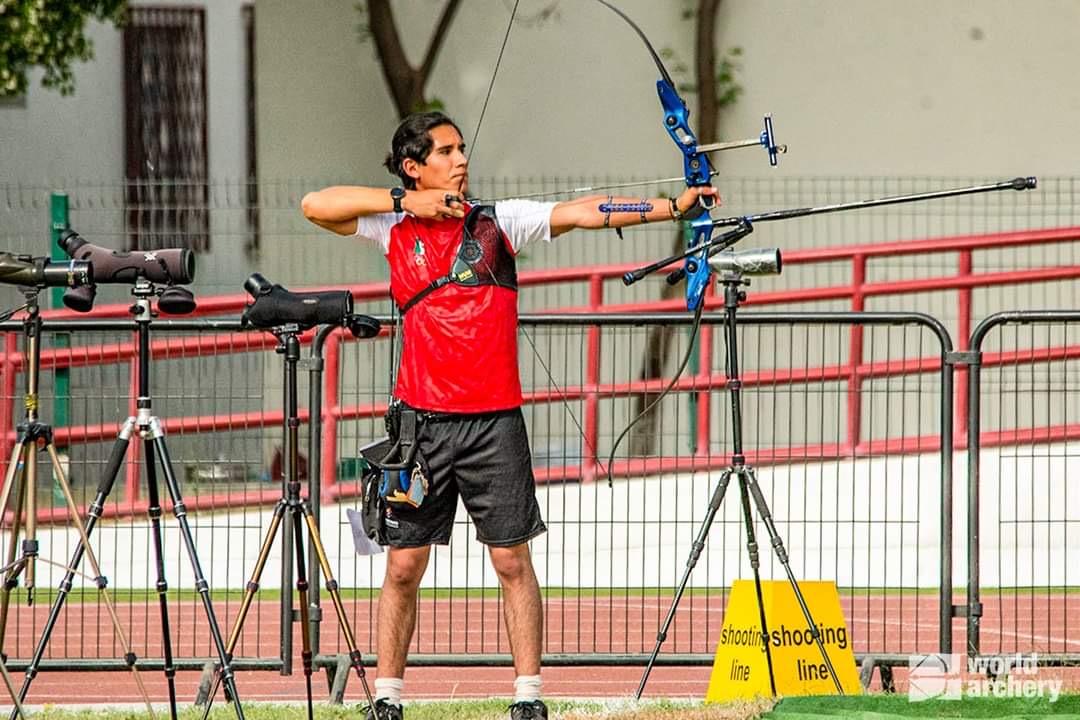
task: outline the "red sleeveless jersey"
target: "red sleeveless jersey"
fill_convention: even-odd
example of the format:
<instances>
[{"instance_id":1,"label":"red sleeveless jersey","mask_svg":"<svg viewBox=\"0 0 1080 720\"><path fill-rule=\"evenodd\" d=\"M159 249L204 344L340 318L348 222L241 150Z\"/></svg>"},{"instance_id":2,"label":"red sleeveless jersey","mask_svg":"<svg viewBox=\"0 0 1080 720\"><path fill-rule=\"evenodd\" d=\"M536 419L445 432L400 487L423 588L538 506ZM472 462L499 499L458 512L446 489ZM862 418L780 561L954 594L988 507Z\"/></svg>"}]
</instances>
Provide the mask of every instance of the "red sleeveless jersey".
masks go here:
<instances>
[{"instance_id":1,"label":"red sleeveless jersey","mask_svg":"<svg viewBox=\"0 0 1080 720\"><path fill-rule=\"evenodd\" d=\"M404 313L402 354L394 396L415 408L439 412L478 413L519 407L522 401L517 352L517 292L512 288L487 283L473 287L450 283L434 291ZM452 218L443 220L421 219L407 215L391 229L387 257L390 268L390 290L397 305L401 307L431 283L449 274L462 242L464 219ZM512 256L513 250L503 233L502 241Z\"/></svg>"}]
</instances>

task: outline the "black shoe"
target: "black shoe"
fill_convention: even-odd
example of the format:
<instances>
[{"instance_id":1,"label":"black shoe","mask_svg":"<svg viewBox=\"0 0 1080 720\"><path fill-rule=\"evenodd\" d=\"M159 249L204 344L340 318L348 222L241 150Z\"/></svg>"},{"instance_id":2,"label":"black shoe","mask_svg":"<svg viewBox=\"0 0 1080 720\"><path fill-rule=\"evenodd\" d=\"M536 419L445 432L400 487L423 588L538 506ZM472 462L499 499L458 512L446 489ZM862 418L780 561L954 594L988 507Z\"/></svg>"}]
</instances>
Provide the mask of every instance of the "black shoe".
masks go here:
<instances>
[{"instance_id":1,"label":"black shoe","mask_svg":"<svg viewBox=\"0 0 1080 720\"><path fill-rule=\"evenodd\" d=\"M546 705L540 700L526 701L516 702L509 706L511 720L547 720L548 714Z\"/></svg>"},{"instance_id":2,"label":"black shoe","mask_svg":"<svg viewBox=\"0 0 1080 720\"><path fill-rule=\"evenodd\" d=\"M401 705L389 703L384 699L376 699L373 707L369 706L366 715L366 720L402 720L403 716L403 709Z\"/></svg>"}]
</instances>

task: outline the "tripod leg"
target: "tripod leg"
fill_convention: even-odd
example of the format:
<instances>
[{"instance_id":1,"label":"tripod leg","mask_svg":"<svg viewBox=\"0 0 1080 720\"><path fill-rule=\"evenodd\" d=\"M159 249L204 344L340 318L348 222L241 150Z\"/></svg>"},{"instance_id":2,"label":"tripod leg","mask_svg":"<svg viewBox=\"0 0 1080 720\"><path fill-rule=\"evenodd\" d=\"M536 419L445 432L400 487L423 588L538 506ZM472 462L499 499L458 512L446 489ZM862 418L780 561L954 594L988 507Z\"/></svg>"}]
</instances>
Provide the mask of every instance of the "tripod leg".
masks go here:
<instances>
[{"instance_id":1,"label":"tripod leg","mask_svg":"<svg viewBox=\"0 0 1080 720\"><path fill-rule=\"evenodd\" d=\"M254 569L245 589L245 593L242 599L239 611L225 648L226 655L231 659L255 594L259 588L259 582L287 505L283 499L276 504L269 527L263 541ZM206 699L202 720L207 720L215 698L221 679L220 673L215 673L213 685Z\"/></svg>"},{"instance_id":2,"label":"tripod leg","mask_svg":"<svg viewBox=\"0 0 1080 720\"><path fill-rule=\"evenodd\" d=\"M20 522L22 510L22 489L24 482L24 474L19 474L19 489L16 493L16 503L13 509L13 520L3 573L3 581L0 587L0 649L5 638L10 601L10 594L16 585L18 575L22 567L22 559L16 560L16 550L19 540ZM0 497L0 521L6 515L11 494L16 482L16 474L24 471L23 454L27 446L25 434L14 445Z\"/></svg>"},{"instance_id":3,"label":"tripod leg","mask_svg":"<svg viewBox=\"0 0 1080 720\"><path fill-rule=\"evenodd\" d=\"M21 457L25 444L25 436L20 436L13 447L6 473L2 489L0 492L0 514L1 519L7 511L12 489L14 485L16 473L22 469L22 461Z\"/></svg>"},{"instance_id":4,"label":"tripod leg","mask_svg":"<svg viewBox=\"0 0 1080 720\"><path fill-rule=\"evenodd\" d=\"M172 646L167 596L168 586L165 574L161 520L162 512L156 470L153 440L146 438L144 442L144 461L147 480L148 500L148 514L151 524L151 537L155 558L157 580L156 585L161 623L164 661L164 673L167 682L171 720L177 720L177 706L175 682L175 670Z\"/></svg>"},{"instance_id":5,"label":"tripod leg","mask_svg":"<svg viewBox=\"0 0 1080 720\"><path fill-rule=\"evenodd\" d=\"M209 586L201 567L187 515L186 506L183 501L165 441L163 431L157 418L152 418L150 434L162 465L162 470L173 505L173 513L177 520L189 557L195 580L195 586L201 597L209 628L221 662L221 677L226 691L232 700L239 720L245 720L240 698L236 690L234 674L230 658L227 652L210 596Z\"/></svg>"},{"instance_id":6,"label":"tripod leg","mask_svg":"<svg viewBox=\"0 0 1080 720\"><path fill-rule=\"evenodd\" d=\"M306 502L302 506L312 545L315 550L325 581L326 588L331 596L340 627L350 652L349 657L352 664L362 685L369 708L374 708L374 699L367 681L361 653L357 647L342 601L338 584L335 579L310 507Z\"/></svg>"},{"instance_id":7,"label":"tripod leg","mask_svg":"<svg viewBox=\"0 0 1080 720\"><path fill-rule=\"evenodd\" d=\"M72 582L87 546L81 540L73 554L64 577L60 583L57 596L51 608L34 653L25 671L25 678L19 694L19 700L25 700L30 686L35 677L64 603L72 587ZM85 527L87 540L97 522L101 517L106 499L112 488L125 456L134 427L134 418L130 418L123 427L113 447L94 500L88 508L88 517ZM10 720L15 720L14 710Z\"/></svg>"},{"instance_id":8,"label":"tripod leg","mask_svg":"<svg viewBox=\"0 0 1080 720\"><path fill-rule=\"evenodd\" d=\"M673 621L677 606L684 592L689 580L690 575L696 564L704 547L707 536L716 515L723 501L733 470L729 468L724 471L710 501L707 511L694 542L681 581L677 588L667 615L663 624L657 635L657 641L646 667L636 692L635 698L640 699L649 675Z\"/></svg>"},{"instance_id":9,"label":"tripod leg","mask_svg":"<svg viewBox=\"0 0 1080 720\"><path fill-rule=\"evenodd\" d=\"M298 507L292 507L291 512L293 523L294 545L295 549L297 574L296 581L300 614L302 645L302 664L306 682L308 715L308 720L313 720L312 691L312 659L311 630L309 622L309 611L308 584L303 543L301 511Z\"/></svg>"},{"instance_id":10,"label":"tripod leg","mask_svg":"<svg viewBox=\"0 0 1080 720\"><path fill-rule=\"evenodd\" d=\"M152 720L156 718L148 693L138 669L135 664L137 658L129 643L107 588L107 582L101 570L95 554L90 543L88 532L80 517L77 505L53 444L49 442L45 447L51 461L55 477L65 498L68 507L70 520L79 534L81 546L85 549L86 558L94 574L94 578L111 619L117 637L125 653L124 658L131 672Z\"/></svg>"},{"instance_id":11,"label":"tripod leg","mask_svg":"<svg viewBox=\"0 0 1080 720\"><path fill-rule=\"evenodd\" d=\"M22 554L26 573L24 583L27 595L27 604L32 606L35 584L35 561L38 555L38 544L36 534L37 521L36 517L37 507L36 495L38 474L37 469L37 444L32 438L27 445L25 456L24 481L22 485L24 494L25 522L24 538L22 546Z\"/></svg>"},{"instance_id":12,"label":"tripod leg","mask_svg":"<svg viewBox=\"0 0 1080 720\"><path fill-rule=\"evenodd\" d=\"M766 613L764 606L760 576L760 563L759 550L754 529L746 478L747 470L739 470L740 500L747 537L747 549L753 573L762 635L763 647L765 651L770 683L771 696L775 698L777 694Z\"/></svg>"},{"instance_id":13,"label":"tripod leg","mask_svg":"<svg viewBox=\"0 0 1080 720\"><path fill-rule=\"evenodd\" d=\"M5 663L6 657L2 651L6 630L10 599L10 592L13 586L8 584L8 577L17 575L19 562L14 560L14 550L18 542L18 527L14 522L8 549L9 557L4 568L4 581L0 590L0 668L4 684L13 702L15 714L26 718L21 703ZM6 515L9 501L16 474L22 469L21 457L25 446L24 438L20 438L14 445L0 496L0 520ZM14 516L18 517L21 508L16 507Z\"/></svg>"},{"instance_id":14,"label":"tripod leg","mask_svg":"<svg viewBox=\"0 0 1080 720\"><path fill-rule=\"evenodd\" d=\"M3 658L0 658L0 674L2 674L3 682L13 702L13 713L16 718L20 716L25 720L26 716L21 703L15 690L14 685Z\"/></svg>"},{"instance_id":15,"label":"tripod leg","mask_svg":"<svg viewBox=\"0 0 1080 720\"><path fill-rule=\"evenodd\" d=\"M802 612L836 689L839 695L845 694L823 642L821 635L790 566L789 559L770 512L769 508L752 469L748 469L742 474L753 498L760 518L765 526L776 555L785 570Z\"/></svg>"}]
</instances>

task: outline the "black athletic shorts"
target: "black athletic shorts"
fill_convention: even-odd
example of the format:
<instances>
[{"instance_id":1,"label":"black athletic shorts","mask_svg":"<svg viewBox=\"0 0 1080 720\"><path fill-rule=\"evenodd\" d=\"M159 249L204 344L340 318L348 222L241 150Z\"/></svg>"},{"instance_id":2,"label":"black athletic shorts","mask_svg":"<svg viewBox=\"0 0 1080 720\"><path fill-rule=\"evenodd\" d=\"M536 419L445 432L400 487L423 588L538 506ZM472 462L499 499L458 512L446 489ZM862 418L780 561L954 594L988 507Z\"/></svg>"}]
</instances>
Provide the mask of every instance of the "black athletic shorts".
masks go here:
<instances>
[{"instance_id":1,"label":"black athletic shorts","mask_svg":"<svg viewBox=\"0 0 1080 720\"><path fill-rule=\"evenodd\" d=\"M417 431L420 453L424 456L430 473L428 494L418 508L396 503L388 510L385 525L387 544L393 547L414 547L449 543L459 495L473 522L479 541L490 546L505 547L521 544L546 531L535 494L535 481L526 429L520 407L509 410L478 414L426 414Z\"/></svg>"}]
</instances>

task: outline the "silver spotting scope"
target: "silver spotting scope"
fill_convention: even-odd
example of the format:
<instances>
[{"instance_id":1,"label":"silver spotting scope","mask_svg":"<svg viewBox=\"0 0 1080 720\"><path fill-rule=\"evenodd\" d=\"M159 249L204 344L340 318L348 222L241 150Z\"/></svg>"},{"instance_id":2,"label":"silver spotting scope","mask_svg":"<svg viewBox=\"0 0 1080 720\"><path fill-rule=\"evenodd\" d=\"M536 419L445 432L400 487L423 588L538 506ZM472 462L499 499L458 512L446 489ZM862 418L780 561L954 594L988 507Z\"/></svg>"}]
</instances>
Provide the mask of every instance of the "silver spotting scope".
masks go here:
<instances>
[{"instance_id":1,"label":"silver spotting scope","mask_svg":"<svg viewBox=\"0 0 1080 720\"><path fill-rule=\"evenodd\" d=\"M782 261L780 250L776 248L763 248L738 251L724 251L713 254L708 259L711 269L718 274L729 273L752 276L769 275L777 275L781 273Z\"/></svg>"}]
</instances>

